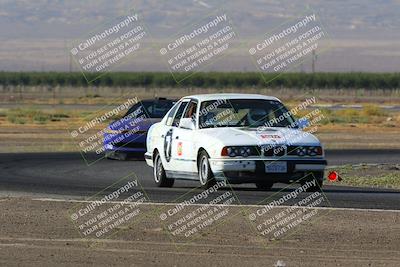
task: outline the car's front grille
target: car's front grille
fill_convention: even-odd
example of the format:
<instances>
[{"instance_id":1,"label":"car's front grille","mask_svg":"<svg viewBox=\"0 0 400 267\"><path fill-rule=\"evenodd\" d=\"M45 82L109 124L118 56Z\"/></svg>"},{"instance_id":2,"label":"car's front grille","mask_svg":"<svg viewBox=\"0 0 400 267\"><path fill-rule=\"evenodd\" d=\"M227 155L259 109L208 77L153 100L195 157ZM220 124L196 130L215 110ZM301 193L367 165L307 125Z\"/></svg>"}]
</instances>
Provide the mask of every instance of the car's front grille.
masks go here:
<instances>
[{"instance_id":1,"label":"car's front grille","mask_svg":"<svg viewBox=\"0 0 400 267\"><path fill-rule=\"evenodd\" d=\"M265 147L264 148L264 156L270 157L273 156L284 156L286 151L286 147L284 146L267 146Z\"/></svg>"},{"instance_id":2,"label":"car's front grille","mask_svg":"<svg viewBox=\"0 0 400 267\"><path fill-rule=\"evenodd\" d=\"M270 146L265 146L262 148L263 154L264 156L269 157L279 157L287 155L290 156L297 156L301 157L306 156L318 156L322 155L322 152L321 147L317 146L292 146L278 145L274 146L268 145ZM310 151L311 148L311 153Z\"/></svg>"}]
</instances>

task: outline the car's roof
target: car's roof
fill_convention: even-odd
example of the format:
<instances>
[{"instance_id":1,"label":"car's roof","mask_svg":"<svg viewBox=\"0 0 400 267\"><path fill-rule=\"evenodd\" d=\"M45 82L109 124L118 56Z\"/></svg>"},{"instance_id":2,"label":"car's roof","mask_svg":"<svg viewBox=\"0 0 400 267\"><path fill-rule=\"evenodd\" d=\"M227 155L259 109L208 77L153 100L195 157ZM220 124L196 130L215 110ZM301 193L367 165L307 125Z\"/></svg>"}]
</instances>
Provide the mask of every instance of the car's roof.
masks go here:
<instances>
[{"instance_id":1,"label":"car's roof","mask_svg":"<svg viewBox=\"0 0 400 267\"><path fill-rule=\"evenodd\" d=\"M259 94L249 94L229 93L219 93L217 94L203 94L187 96L186 96L181 99L186 99L190 98L192 99L196 99L201 102L204 101L214 100L223 99L259 99L270 100L274 100L281 101L277 98L272 96L267 96Z\"/></svg>"},{"instance_id":2,"label":"car's roof","mask_svg":"<svg viewBox=\"0 0 400 267\"><path fill-rule=\"evenodd\" d=\"M143 102L164 102L162 101L166 102L170 102L177 101L176 99L158 98L154 98L152 99L145 99L140 101Z\"/></svg>"}]
</instances>

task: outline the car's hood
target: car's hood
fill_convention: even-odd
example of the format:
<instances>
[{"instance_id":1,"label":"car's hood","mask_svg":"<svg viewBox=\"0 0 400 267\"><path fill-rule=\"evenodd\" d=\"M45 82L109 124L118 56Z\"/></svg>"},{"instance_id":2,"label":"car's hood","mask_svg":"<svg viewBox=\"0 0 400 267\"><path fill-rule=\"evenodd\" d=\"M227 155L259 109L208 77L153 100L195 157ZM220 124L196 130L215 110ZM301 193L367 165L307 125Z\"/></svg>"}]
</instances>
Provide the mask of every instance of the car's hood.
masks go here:
<instances>
[{"instance_id":1,"label":"car's hood","mask_svg":"<svg viewBox=\"0 0 400 267\"><path fill-rule=\"evenodd\" d=\"M117 121L111 123L108 127L110 129L116 131L132 130L134 129L138 131L147 131L153 124L158 122L162 120L159 118L147 118L143 119L139 118L130 118L128 119L121 119Z\"/></svg>"},{"instance_id":2,"label":"car's hood","mask_svg":"<svg viewBox=\"0 0 400 267\"><path fill-rule=\"evenodd\" d=\"M275 144L298 145L319 145L320 143L318 139L314 135L295 129L277 127L262 129L244 127L240 128L234 127L220 127L222 128L203 129L204 133L223 144L224 145L254 145Z\"/></svg>"}]
</instances>

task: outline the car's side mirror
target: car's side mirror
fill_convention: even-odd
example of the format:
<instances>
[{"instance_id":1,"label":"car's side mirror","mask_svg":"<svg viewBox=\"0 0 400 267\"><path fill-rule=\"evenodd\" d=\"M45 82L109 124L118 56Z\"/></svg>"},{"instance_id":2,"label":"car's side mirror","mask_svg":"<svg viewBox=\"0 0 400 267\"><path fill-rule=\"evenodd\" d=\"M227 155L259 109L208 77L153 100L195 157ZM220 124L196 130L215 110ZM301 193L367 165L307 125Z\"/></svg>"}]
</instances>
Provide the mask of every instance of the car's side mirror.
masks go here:
<instances>
[{"instance_id":1,"label":"car's side mirror","mask_svg":"<svg viewBox=\"0 0 400 267\"><path fill-rule=\"evenodd\" d=\"M182 118L179 125L181 128L188 129L192 130L195 129L195 125L192 119L193 118Z\"/></svg>"},{"instance_id":2,"label":"car's side mirror","mask_svg":"<svg viewBox=\"0 0 400 267\"><path fill-rule=\"evenodd\" d=\"M303 129L309 126L310 124L309 120L306 118L303 117L301 118L300 119L296 121L296 124L297 128L302 129Z\"/></svg>"}]
</instances>

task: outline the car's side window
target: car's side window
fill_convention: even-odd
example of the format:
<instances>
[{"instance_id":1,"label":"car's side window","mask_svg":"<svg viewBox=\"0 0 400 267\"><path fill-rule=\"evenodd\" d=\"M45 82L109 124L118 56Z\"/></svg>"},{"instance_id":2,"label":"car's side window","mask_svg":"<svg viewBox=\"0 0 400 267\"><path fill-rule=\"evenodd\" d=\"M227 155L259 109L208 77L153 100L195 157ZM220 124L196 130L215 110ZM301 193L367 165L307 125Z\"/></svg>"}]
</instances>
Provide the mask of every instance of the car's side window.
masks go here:
<instances>
[{"instance_id":1,"label":"car's side window","mask_svg":"<svg viewBox=\"0 0 400 267\"><path fill-rule=\"evenodd\" d=\"M189 101L184 101L186 102L182 102L182 103L179 107L177 111L173 120L172 126L178 127L179 125L180 120L184 112L187 105L188 105Z\"/></svg>"},{"instance_id":2,"label":"car's side window","mask_svg":"<svg viewBox=\"0 0 400 267\"><path fill-rule=\"evenodd\" d=\"M197 106L197 102L192 100L189 104L187 108L183 117L184 118L191 118L194 124L196 125L196 114Z\"/></svg>"},{"instance_id":3,"label":"car's side window","mask_svg":"<svg viewBox=\"0 0 400 267\"><path fill-rule=\"evenodd\" d=\"M179 102L173 107L172 108L169 112L167 117L166 124L167 126L171 126L173 121L173 119L177 109L180 107L182 102Z\"/></svg>"},{"instance_id":4,"label":"car's side window","mask_svg":"<svg viewBox=\"0 0 400 267\"><path fill-rule=\"evenodd\" d=\"M132 117L132 115L131 114L137 111L137 110L142 108L140 101L139 103L137 103L131 107L129 109L124 116L125 117Z\"/></svg>"}]
</instances>

